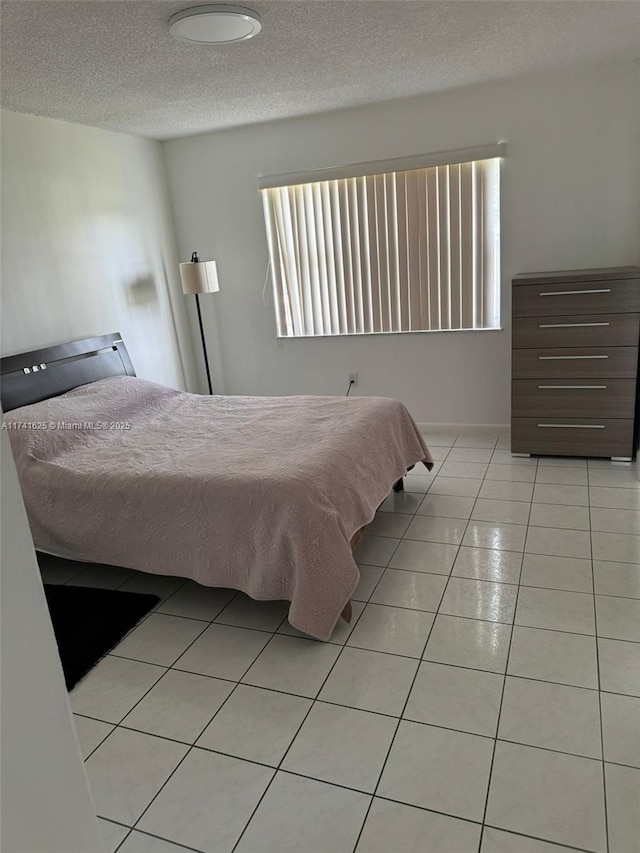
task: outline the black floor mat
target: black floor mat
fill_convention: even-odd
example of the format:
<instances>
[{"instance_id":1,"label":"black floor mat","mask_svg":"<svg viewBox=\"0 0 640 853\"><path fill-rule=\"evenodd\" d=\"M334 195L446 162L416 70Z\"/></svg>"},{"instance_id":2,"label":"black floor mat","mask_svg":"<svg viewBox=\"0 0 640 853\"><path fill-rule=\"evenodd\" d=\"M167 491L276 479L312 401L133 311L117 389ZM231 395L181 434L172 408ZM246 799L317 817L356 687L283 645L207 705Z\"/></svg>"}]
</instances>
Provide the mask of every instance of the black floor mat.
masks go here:
<instances>
[{"instance_id":1,"label":"black floor mat","mask_svg":"<svg viewBox=\"0 0 640 853\"><path fill-rule=\"evenodd\" d=\"M159 601L159 596L78 586L45 584L44 587L67 686L70 691L97 662L115 646Z\"/></svg>"}]
</instances>

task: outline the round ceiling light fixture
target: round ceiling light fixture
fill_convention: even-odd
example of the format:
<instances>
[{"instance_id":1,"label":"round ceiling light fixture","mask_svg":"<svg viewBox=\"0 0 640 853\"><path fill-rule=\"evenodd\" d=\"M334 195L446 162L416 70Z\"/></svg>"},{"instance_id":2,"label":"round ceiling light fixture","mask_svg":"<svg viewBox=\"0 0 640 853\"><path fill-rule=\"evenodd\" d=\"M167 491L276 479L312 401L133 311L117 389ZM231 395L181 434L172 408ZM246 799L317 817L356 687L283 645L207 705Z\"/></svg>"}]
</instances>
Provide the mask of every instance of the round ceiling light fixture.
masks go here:
<instances>
[{"instance_id":1,"label":"round ceiling light fixture","mask_svg":"<svg viewBox=\"0 0 640 853\"><path fill-rule=\"evenodd\" d=\"M256 13L243 7L223 4L203 5L186 9L173 15L169 21L169 28L172 35L179 39L190 43L209 44L231 43L251 39L261 31L262 27L260 19Z\"/></svg>"}]
</instances>

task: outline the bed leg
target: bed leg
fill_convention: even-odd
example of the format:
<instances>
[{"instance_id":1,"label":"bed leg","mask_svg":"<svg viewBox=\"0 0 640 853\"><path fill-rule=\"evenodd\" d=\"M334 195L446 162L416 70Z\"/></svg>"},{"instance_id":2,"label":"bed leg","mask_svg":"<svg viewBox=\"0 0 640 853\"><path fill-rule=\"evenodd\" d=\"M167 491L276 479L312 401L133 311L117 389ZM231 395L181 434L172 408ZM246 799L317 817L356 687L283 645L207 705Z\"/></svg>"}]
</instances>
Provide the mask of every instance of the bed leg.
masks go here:
<instances>
[{"instance_id":1,"label":"bed leg","mask_svg":"<svg viewBox=\"0 0 640 853\"><path fill-rule=\"evenodd\" d=\"M404 491L404 485L403 478L401 478L394 484L393 488L393 492L400 492Z\"/></svg>"},{"instance_id":2,"label":"bed leg","mask_svg":"<svg viewBox=\"0 0 640 853\"><path fill-rule=\"evenodd\" d=\"M348 623L350 623L352 619L352 603L353 602L349 601L341 613L341 617Z\"/></svg>"}]
</instances>

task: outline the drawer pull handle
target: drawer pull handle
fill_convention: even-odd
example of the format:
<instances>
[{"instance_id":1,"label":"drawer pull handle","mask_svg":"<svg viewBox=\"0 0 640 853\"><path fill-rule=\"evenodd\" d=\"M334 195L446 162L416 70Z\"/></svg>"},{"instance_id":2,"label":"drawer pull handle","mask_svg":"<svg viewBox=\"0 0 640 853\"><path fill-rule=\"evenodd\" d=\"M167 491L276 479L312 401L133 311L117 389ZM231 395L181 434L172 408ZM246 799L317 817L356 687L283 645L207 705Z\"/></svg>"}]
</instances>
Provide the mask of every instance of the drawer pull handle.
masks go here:
<instances>
[{"instance_id":1,"label":"drawer pull handle","mask_svg":"<svg viewBox=\"0 0 640 853\"><path fill-rule=\"evenodd\" d=\"M540 423L536 425L540 428L557 428L580 429L604 429L606 425L599 425L591 424L587 425L567 424Z\"/></svg>"},{"instance_id":2,"label":"drawer pull handle","mask_svg":"<svg viewBox=\"0 0 640 853\"><path fill-rule=\"evenodd\" d=\"M538 328L562 328L585 327L591 327L608 326L611 324L608 322L592 322L590 323L563 323L543 324L539 324Z\"/></svg>"},{"instance_id":3,"label":"drawer pull handle","mask_svg":"<svg viewBox=\"0 0 640 853\"><path fill-rule=\"evenodd\" d=\"M608 359L608 355L574 355L572 356L538 356L539 360L580 360L603 359Z\"/></svg>"},{"instance_id":4,"label":"drawer pull handle","mask_svg":"<svg viewBox=\"0 0 640 853\"><path fill-rule=\"evenodd\" d=\"M550 292L539 293L539 296L545 297L548 296L569 295L573 295L595 293L610 293L612 289L584 289L580 290L573 290Z\"/></svg>"},{"instance_id":5,"label":"drawer pull handle","mask_svg":"<svg viewBox=\"0 0 640 853\"><path fill-rule=\"evenodd\" d=\"M538 389L607 389L608 386L604 385L537 385Z\"/></svg>"}]
</instances>

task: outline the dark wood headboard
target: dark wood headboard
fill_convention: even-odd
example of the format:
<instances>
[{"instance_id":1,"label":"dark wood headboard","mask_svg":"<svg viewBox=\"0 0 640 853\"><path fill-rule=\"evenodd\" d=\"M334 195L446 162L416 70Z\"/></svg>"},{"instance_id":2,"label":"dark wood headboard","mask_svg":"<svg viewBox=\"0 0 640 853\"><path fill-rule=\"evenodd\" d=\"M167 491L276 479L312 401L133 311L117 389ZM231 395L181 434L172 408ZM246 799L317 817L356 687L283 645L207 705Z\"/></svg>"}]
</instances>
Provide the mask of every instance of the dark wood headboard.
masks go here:
<instances>
[{"instance_id":1,"label":"dark wood headboard","mask_svg":"<svg viewBox=\"0 0 640 853\"><path fill-rule=\"evenodd\" d=\"M69 342L58 345L0 358L0 399L5 412L59 395L76 387L104 378L123 375L136 376L133 366L120 333L116 333Z\"/></svg>"}]
</instances>

